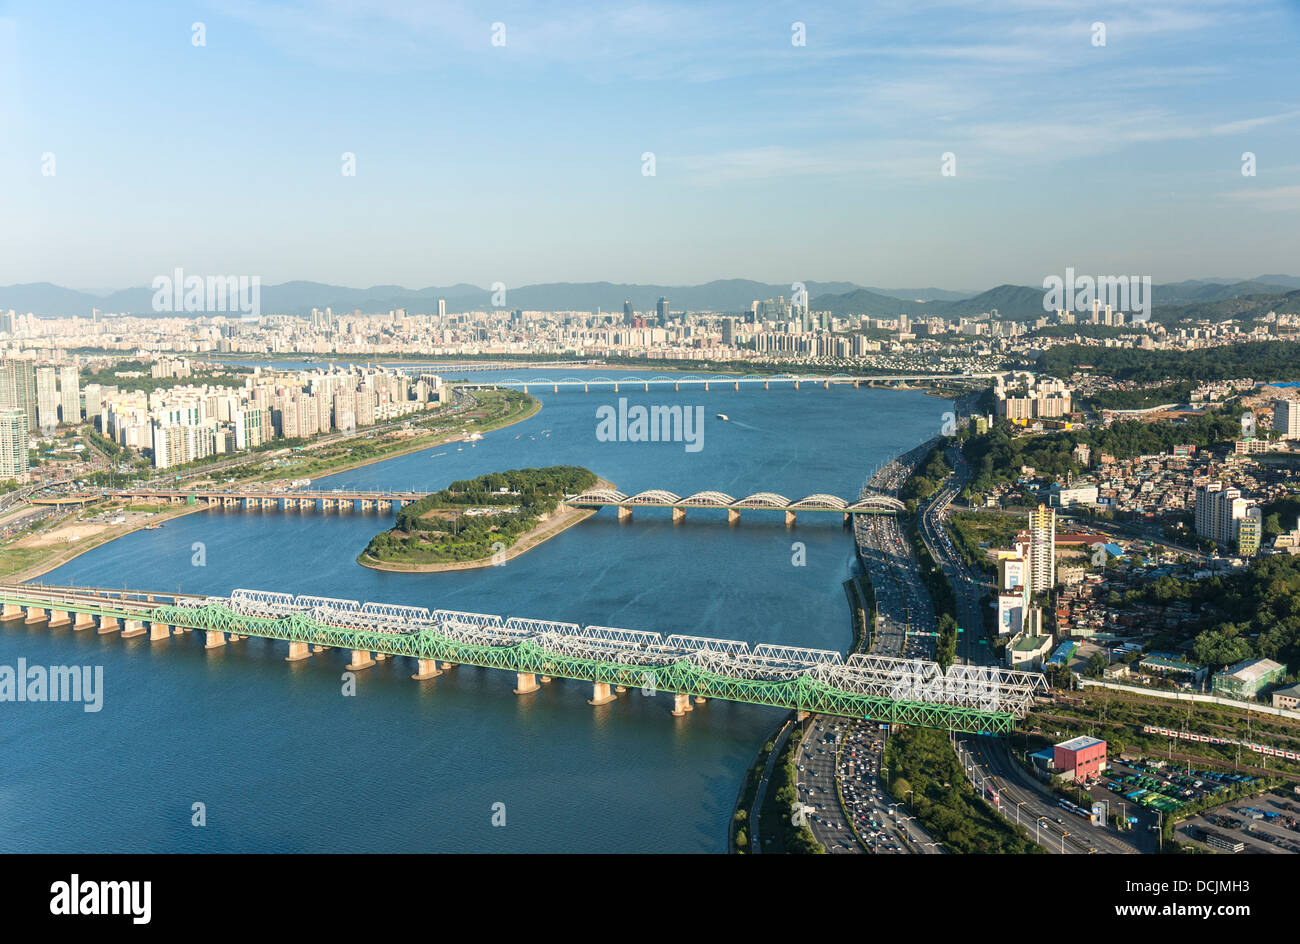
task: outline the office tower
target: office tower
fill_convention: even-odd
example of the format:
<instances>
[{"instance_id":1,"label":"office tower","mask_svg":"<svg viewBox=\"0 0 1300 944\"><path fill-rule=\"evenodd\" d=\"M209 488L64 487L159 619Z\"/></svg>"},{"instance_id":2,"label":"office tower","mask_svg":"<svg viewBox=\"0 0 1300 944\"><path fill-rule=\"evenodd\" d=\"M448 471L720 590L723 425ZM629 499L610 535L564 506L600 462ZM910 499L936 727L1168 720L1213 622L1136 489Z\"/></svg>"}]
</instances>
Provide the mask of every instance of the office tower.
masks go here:
<instances>
[{"instance_id":1,"label":"office tower","mask_svg":"<svg viewBox=\"0 0 1300 944\"><path fill-rule=\"evenodd\" d=\"M659 297L657 304L657 320L660 327L666 326L668 321L668 304L665 297Z\"/></svg>"},{"instance_id":2,"label":"office tower","mask_svg":"<svg viewBox=\"0 0 1300 944\"><path fill-rule=\"evenodd\" d=\"M59 402L57 388L57 375L54 367L41 367L36 370L37 425L43 429L52 428L58 425L59 420L58 413Z\"/></svg>"},{"instance_id":3,"label":"office tower","mask_svg":"<svg viewBox=\"0 0 1300 944\"><path fill-rule=\"evenodd\" d=\"M1040 504L1037 510L1029 514L1030 543L1029 548L1030 565L1029 570L1029 585L1031 594L1049 590L1055 584L1055 510Z\"/></svg>"},{"instance_id":4,"label":"office tower","mask_svg":"<svg viewBox=\"0 0 1300 944\"><path fill-rule=\"evenodd\" d=\"M446 314L446 303L444 299L439 299L437 313L440 320L445 318Z\"/></svg>"},{"instance_id":5,"label":"office tower","mask_svg":"<svg viewBox=\"0 0 1300 944\"><path fill-rule=\"evenodd\" d=\"M722 341L723 345L730 346L734 345L735 341L734 335L735 327L735 319L731 318L724 318L722 324Z\"/></svg>"},{"instance_id":6,"label":"office tower","mask_svg":"<svg viewBox=\"0 0 1300 944\"><path fill-rule=\"evenodd\" d=\"M75 424L81 421L81 402L79 386L79 372L77 366L63 366L60 371L59 383L60 389L60 405L62 422L66 424Z\"/></svg>"},{"instance_id":7,"label":"office tower","mask_svg":"<svg viewBox=\"0 0 1300 944\"><path fill-rule=\"evenodd\" d=\"M28 432L25 412L21 408L13 407L0 408L0 480L16 480L24 483L28 477Z\"/></svg>"},{"instance_id":8,"label":"office tower","mask_svg":"<svg viewBox=\"0 0 1300 944\"><path fill-rule=\"evenodd\" d=\"M0 363L0 407L10 407L22 409L25 413L28 431L34 430L37 426L37 419L34 366L32 362L27 360L8 359Z\"/></svg>"},{"instance_id":9,"label":"office tower","mask_svg":"<svg viewBox=\"0 0 1300 944\"><path fill-rule=\"evenodd\" d=\"M1300 439L1300 400L1275 399L1273 409L1273 423L1274 429L1282 434L1283 438L1290 439Z\"/></svg>"},{"instance_id":10,"label":"office tower","mask_svg":"<svg viewBox=\"0 0 1300 944\"><path fill-rule=\"evenodd\" d=\"M624 312L624 325L630 325L633 323L633 310L629 300L625 300L623 308Z\"/></svg>"}]
</instances>

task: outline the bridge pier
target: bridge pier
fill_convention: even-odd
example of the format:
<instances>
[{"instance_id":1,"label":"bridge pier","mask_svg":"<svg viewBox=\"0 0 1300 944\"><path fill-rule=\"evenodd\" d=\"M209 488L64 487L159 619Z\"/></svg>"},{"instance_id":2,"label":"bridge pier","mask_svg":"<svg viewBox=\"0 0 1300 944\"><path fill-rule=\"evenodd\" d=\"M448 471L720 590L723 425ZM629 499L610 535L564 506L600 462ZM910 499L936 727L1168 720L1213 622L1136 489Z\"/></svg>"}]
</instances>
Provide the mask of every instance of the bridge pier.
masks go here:
<instances>
[{"instance_id":1,"label":"bridge pier","mask_svg":"<svg viewBox=\"0 0 1300 944\"><path fill-rule=\"evenodd\" d=\"M585 393L589 393L589 384L585 383L583 384L584 392Z\"/></svg>"},{"instance_id":2,"label":"bridge pier","mask_svg":"<svg viewBox=\"0 0 1300 944\"><path fill-rule=\"evenodd\" d=\"M616 695L611 692L609 683L593 683L593 697L588 700L588 704L594 706L600 706L616 700Z\"/></svg>"},{"instance_id":3,"label":"bridge pier","mask_svg":"<svg viewBox=\"0 0 1300 944\"><path fill-rule=\"evenodd\" d=\"M624 506L618 506L617 511L617 520L621 522L626 521L630 521L632 518L632 509Z\"/></svg>"},{"instance_id":4,"label":"bridge pier","mask_svg":"<svg viewBox=\"0 0 1300 944\"><path fill-rule=\"evenodd\" d=\"M28 625L47 621L47 617L45 609L41 607L30 606L26 608L26 615L23 623Z\"/></svg>"},{"instance_id":5,"label":"bridge pier","mask_svg":"<svg viewBox=\"0 0 1300 944\"><path fill-rule=\"evenodd\" d=\"M650 392L649 391L649 385L647 381L644 388L646 393Z\"/></svg>"},{"instance_id":6,"label":"bridge pier","mask_svg":"<svg viewBox=\"0 0 1300 944\"><path fill-rule=\"evenodd\" d=\"M765 391L769 390L770 388L769 381L764 380L763 387Z\"/></svg>"},{"instance_id":7,"label":"bridge pier","mask_svg":"<svg viewBox=\"0 0 1300 944\"><path fill-rule=\"evenodd\" d=\"M150 641L170 638L171 633L170 626L164 623L150 622Z\"/></svg>"},{"instance_id":8,"label":"bridge pier","mask_svg":"<svg viewBox=\"0 0 1300 944\"><path fill-rule=\"evenodd\" d=\"M558 394L558 383L555 383L553 389L553 393Z\"/></svg>"},{"instance_id":9,"label":"bridge pier","mask_svg":"<svg viewBox=\"0 0 1300 944\"><path fill-rule=\"evenodd\" d=\"M351 657L351 662L344 667L349 671L356 671L373 666L375 662L369 651L361 650L352 650Z\"/></svg>"},{"instance_id":10,"label":"bridge pier","mask_svg":"<svg viewBox=\"0 0 1300 944\"><path fill-rule=\"evenodd\" d=\"M846 512L843 516L843 526L846 530L852 528L852 514Z\"/></svg>"},{"instance_id":11,"label":"bridge pier","mask_svg":"<svg viewBox=\"0 0 1300 944\"><path fill-rule=\"evenodd\" d=\"M728 519L728 524L731 525L737 524L740 520L740 511L735 509L727 509Z\"/></svg>"},{"instance_id":12,"label":"bridge pier","mask_svg":"<svg viewBox=\"0 0 1300 944\"><path fill-rule=\"evenodd\" d=\"M682 693L678 693L674 695L674 707L671 713L673 717L681 717L694 708L690 703L690 696Z\"/></svg>"},{"instance_id":13,"label":"bridge pier","mask_svg":"<svg viewBox=\"0 0 1300 944\"><path fill-rule=\"evenodd\" d=\"M97 634L101 635L110 633L117 632L120 628L117 618L108 616L100 616L99 627Z\"/></svg>"},{"instance_id":14,"label":"bridge pier","mask_svg":"<svg viewBox=\"0 0 1300 944\"><path fill-rule=\"evenodd\" d=\"M788 510L784 512L785 518L785 523L787 527L792 527L795 525L796 517L795 513Z\"/></svg>"},{"instance_id":15,"label":"bridge pier","mask_svg":"<svg viewBox=\"0 0 1300 944\"><path fill-rule=\"evenodd\" d=\"M213 649L222 647L226 645L226 638L224 632L207 630L206 637L205 649Z\"/></svg>"},{"instance_id":16,"label":"bridge pier","mask_svg":"<svg viewBox=\"0 0 1300 944\"><path fill-rule=\"evenodd\" d=\"M706 392L709 391L709 381L706 380L704 384L704 389Z\"/></svg>"},{"instance_id":17,"label":"bridge pier","mask_svg":"<svg viewBox=\"0 0 1300 944\"><path fill-rule=\"evenodd\" d=\"M437 659L417 659L417 673L410 677L414 680L427 680L443 674L437 667Z\"/></svg>"},{"instance_id":18,"label":"bridge pier","mask_svg":"<svg viewBox=\"0 0 1300 944\"><path fill-rule=\"evenodd\" d=\"M49 619L46 627L50 628L66 625L71 623L68 611L51 609L49 613Z\"/></svg>"},{"instance_id":19,"label":"bridge pier","mask_svg":"<svg viewBox=\"0 0 1300 944\"><path fill-rule=\"evenodd\" d=\"M734 383L734 391L738 392L740 388L739 386L739 382L738 381Z\"/></svg>"},{"instance_id":20,"label":"bridge pier","mask_svg":"<svg viewBox=\"0 0 1300 944\"><path fill-rule=\"evenodd\" d=\"M799 387L799 382L796 378L793 383L793 389L798 391Z\"/></svg>"},{"instance_id":21,"label":"bridge pier","mask_svg":"<svg viewBox=\"0 0 1300 944\"><path fill-rule=\"evenodd\" d=\"M552 676L547 675L543 675L539 677L542 684L550 684L553 680Z\"/></svg>"},{"instance_id":22,"label":"bridge pier","mask_svg":"<svg viewBox=\"0 0 1300 944\"><path fill-rule=\"evenodd\" d=\"M523 387L523 391L526 395L528 392L528 385L524 383Z\"/></svg>"},{"instance_id":23,"label":"bridge pier","mask_svg":"<svg viewBox=\"0 0 1300 944\"><path fill-rule=\"evenodd\" d=\"M678 522L684 520L686 516L685 509L675 506L672 509L672 518L673 522Z\"/></svg>"},{"instance_id":24,"label":"bridge pier","mask_svg":"<svg viewBox=\"0 0 1300 944\"><path fill-rule=\"evenodd\" d=\"M618 383L614 383L613 388L613 392L618 394L619 390L619 385Z\"/></svg>"},{"instance_id":25,"label":"bridge pier","mask_svg":"<svg viewBox=\"0 0 1300 944\"><path fill-rule=\"evenodd\" d=\"M454 663L444 661L442 665L442 670L449 670L455 667Z\"/></svg>"},{"instance_id":26,"label":"bridge pier","mask_svg":"<svg viewBox=\"0 0 1300 944\"><path fill-rule=\"evenodd\" d=\"M143 621L136 619L126 619L123 623L123 627L121 635L123 639L142 635L146 632Z\"/></svg>"},{"instance_id":27,"label":"bridge pier","mask_svg":"<svg viewBox=\"0 0 1300 944\"><path fill-rule=\"evenodd\" d=\"M853 385L854 389L859 389L860 385L860 381L855 379L853 382Z\"/></svg>"},{"instance_id":28,"label":"bridge pier","mask_svg":"<svg viewBox=\"0 0 1300 944\"><path fill-rule=\"evenodd\" d=\"M810 712L806 710L800 709L796 711L796 721L801 723L809 717Z\"/></svg>"},{"instance_id":29,"label":"bridge pier","mask_svg":"<svg viewBox=\"0 0 1300 944\"><path fill-rule=\"evenodd\" d=\"M678 382L674 382L674 391L677 392L679 391L679 384Z\"/></svg>"},{"instance_id":30,"label":"bridge pier","mask_svg":"<svg viewBox=\"0 0 1300 944\"><path fill-rule=\"evenodd\" d=\"M289 652L284 661L294 662L309 658L311 655L309 644L305 642L293 641L289 641Z\"/></svg>"},{"instance_id":31,"label":"bridge pier","mask_svg":"<svg viewBox=\"0 0 1300 944\"><path fill-rule=\"evenodd\" d=\"M830 384L828 379L824 382L824 389L829 389Z\"/></svg>"},{"instance_id":32,"label":"bridge pier","mask_svg":"<svg viewBox=\"0 0 1300 944\"><path fill-rule=\"evenodd\" d=\"M514 690L514 694L521 695L536 692L540 687L537 682L535 674L519 672L517 675L517 686Z\"/></svg>"},{"instance_id":33,"label":"bridge pier","mask_svg":"<svg viewBox=\"0 0 1300 944\"><path fill-rule=\"evenodd\" d=\"M7 620L12 620L24 615L24 608L20 605L15 603L5 602L3 605L3 610L0 614L0 619Z\"/></svg>"},{"instance_id":34,"label":"bridge pier","mask_svg":"<svg viewBox=\"0 0 1300 944\"><path fill-rule=\"evenodd\" d=\"M93 628L96 624L95 618L92 614L78 613L77 612L73 626L73 631L78 631Z\"/></svg>"}]
</instances>

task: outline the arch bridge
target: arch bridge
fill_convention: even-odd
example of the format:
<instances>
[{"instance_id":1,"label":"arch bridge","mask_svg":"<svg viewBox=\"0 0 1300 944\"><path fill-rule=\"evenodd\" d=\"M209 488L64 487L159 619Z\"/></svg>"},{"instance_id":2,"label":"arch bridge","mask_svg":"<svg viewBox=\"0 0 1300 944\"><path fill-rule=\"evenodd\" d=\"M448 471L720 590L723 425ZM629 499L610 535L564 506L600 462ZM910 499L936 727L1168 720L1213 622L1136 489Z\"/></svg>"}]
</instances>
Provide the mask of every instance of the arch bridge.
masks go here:
<instances>
[{"instance_id":1,"label":"arch bridge","mask_svg":"<svg viewBox=\"0 0 1300 944\"><path fill-rule=\"evenodd\" d=\"M674 520L683 519L688 509L726 510L730 524L738 521L742 511L782 511L787 524L794 524L798 512L841 514L847 525L855 515L893 515L905 510L905 504L895 496L869 491L853 502L833 495L818 493L794 501L774 492L760 492L738 498L717 490L705 490L684 497L663 489L651 489L629 496L615 489L592 489L567 498L564 503L579 508L617 507L620 520L630 519L634 508L663 508L672 510Z\"/></svg>"}]
</instances>

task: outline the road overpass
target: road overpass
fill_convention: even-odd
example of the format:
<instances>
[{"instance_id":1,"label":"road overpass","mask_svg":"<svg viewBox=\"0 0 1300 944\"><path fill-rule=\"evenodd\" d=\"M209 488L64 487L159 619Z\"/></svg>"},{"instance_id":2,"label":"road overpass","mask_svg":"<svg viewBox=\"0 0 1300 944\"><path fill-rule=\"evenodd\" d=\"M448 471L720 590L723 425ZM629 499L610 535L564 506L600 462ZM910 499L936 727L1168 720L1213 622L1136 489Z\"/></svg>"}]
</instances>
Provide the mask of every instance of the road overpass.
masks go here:
<instances>
[{"instance_id":1,"label":"road overpass","mask_svg":"<svg viewBox=\"0 0 1300 944\"><path fill-rule=\"evenodd\" d=\"M666 490L652 489L630 496L613 489L594 489L565 499L565 504L581 508L617 507L619 520L630 519L635 508L652 508L671 509L674 521L684 518L688 509L727 510L729 524L738 521L742 511L783 511L787 525L794 525L798 512L842 514L847 525L855 515L897 514L905 509L904 503L895 497L881 494L866 495L853 503L833 495L823 494L810 495L796 501L772 492L759 492L739 499L717 490L707 490L683 497Z\"/></svg>"},{"instance_id":2,"label":"road overpass","mask_svg":"<svg viewBox=\"0 0 1300 944\"><path fill-rule=\"evenodd\" d=\"M139 590L0 584L0 618L128 637L148 634L151 643L168 639L173 632L202 631L210 650L253 636L288 643L287 661L300 661L331 647L350 651L349 671L369 668L378 658L403 657L415 660L414 680L430 679L459 664L516 672L516 694L527 695L555 677L592 683L594 705L607 704L629 688L673 696L674 716L709 698L775 707L970 732L1006 734L1029 709L1035 692L1046 687L1043 675L990 667L951 666L945 673L936 663L815 649L710 638L540 620L237 588L227 596L203 596Z\"/></svg>"},{"instance_id":3,"label":"road overpass","mask_svg":"<svg viewBox=\"0 0 1300 944\"><path fill-rule=\"evenodd\" d=\"M854 387L920 382L988 380L1000 376L996 372L951 374L925 373L856 376L847 374L822 375L785 373L773 375L749 375L675 376L662 374L648 375L629 374L620 376L511 378L498 380L464 381L452 384L459 389L515 389L527 393L530 389L558 393L562 390L609 391L615 392L671 388L675 391L754 388L760 386L765 390L780 389L800 389L801 385L817 385L827 389L833 386L846 385Z\"/></svg>"}]
</instances>

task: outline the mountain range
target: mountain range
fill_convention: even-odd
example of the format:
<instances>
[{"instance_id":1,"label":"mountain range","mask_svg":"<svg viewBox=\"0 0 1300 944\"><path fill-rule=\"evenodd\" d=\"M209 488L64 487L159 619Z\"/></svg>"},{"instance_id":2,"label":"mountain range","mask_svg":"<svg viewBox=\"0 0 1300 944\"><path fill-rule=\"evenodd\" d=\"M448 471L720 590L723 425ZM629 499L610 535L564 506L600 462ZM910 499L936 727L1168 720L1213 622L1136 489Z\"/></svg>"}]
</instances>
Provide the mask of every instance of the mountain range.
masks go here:
<instances>
[{"instance_id":1,"label":"mountain range","mask_svg":"<svg viewBox=\"0 0 1300 944\"><path fill-rule=\"evenodd\" d=\"M506 308L621 312L625 299L638 311L653 311L659 297L666 297L672 310L735 312L747 310L753 300L792 296L792 284L730 279L689 286L596 282L535 284L506 289ZM1028 319L1043 315L1043 288L1005 284L979 293L929 288L885 289L859 286L854 282L804 282L813 311L828 310L838 315L859 314L890 317L905 313L911 317L974 315L996 309L1003 318ZM405 308L416 314L436 310L437 300L444 299L450 313L492 308L492 290L465 283L416 289L386 284L361 289L302 280L261 286L261 311L266 314L308 315L311 309L330 307L341 312L356 309L369 313ZM0 308L47 317L89 314L94 307L109 313L153 315L151 287L135 287L102 294L74 290L44 282L0 287ZM1282 294L1300 287L1300 277L1265 274L1253 280L1193 280L1153 286L1155 305L1195 305L1254 295Z\"/></svg>"}]
</instances>

